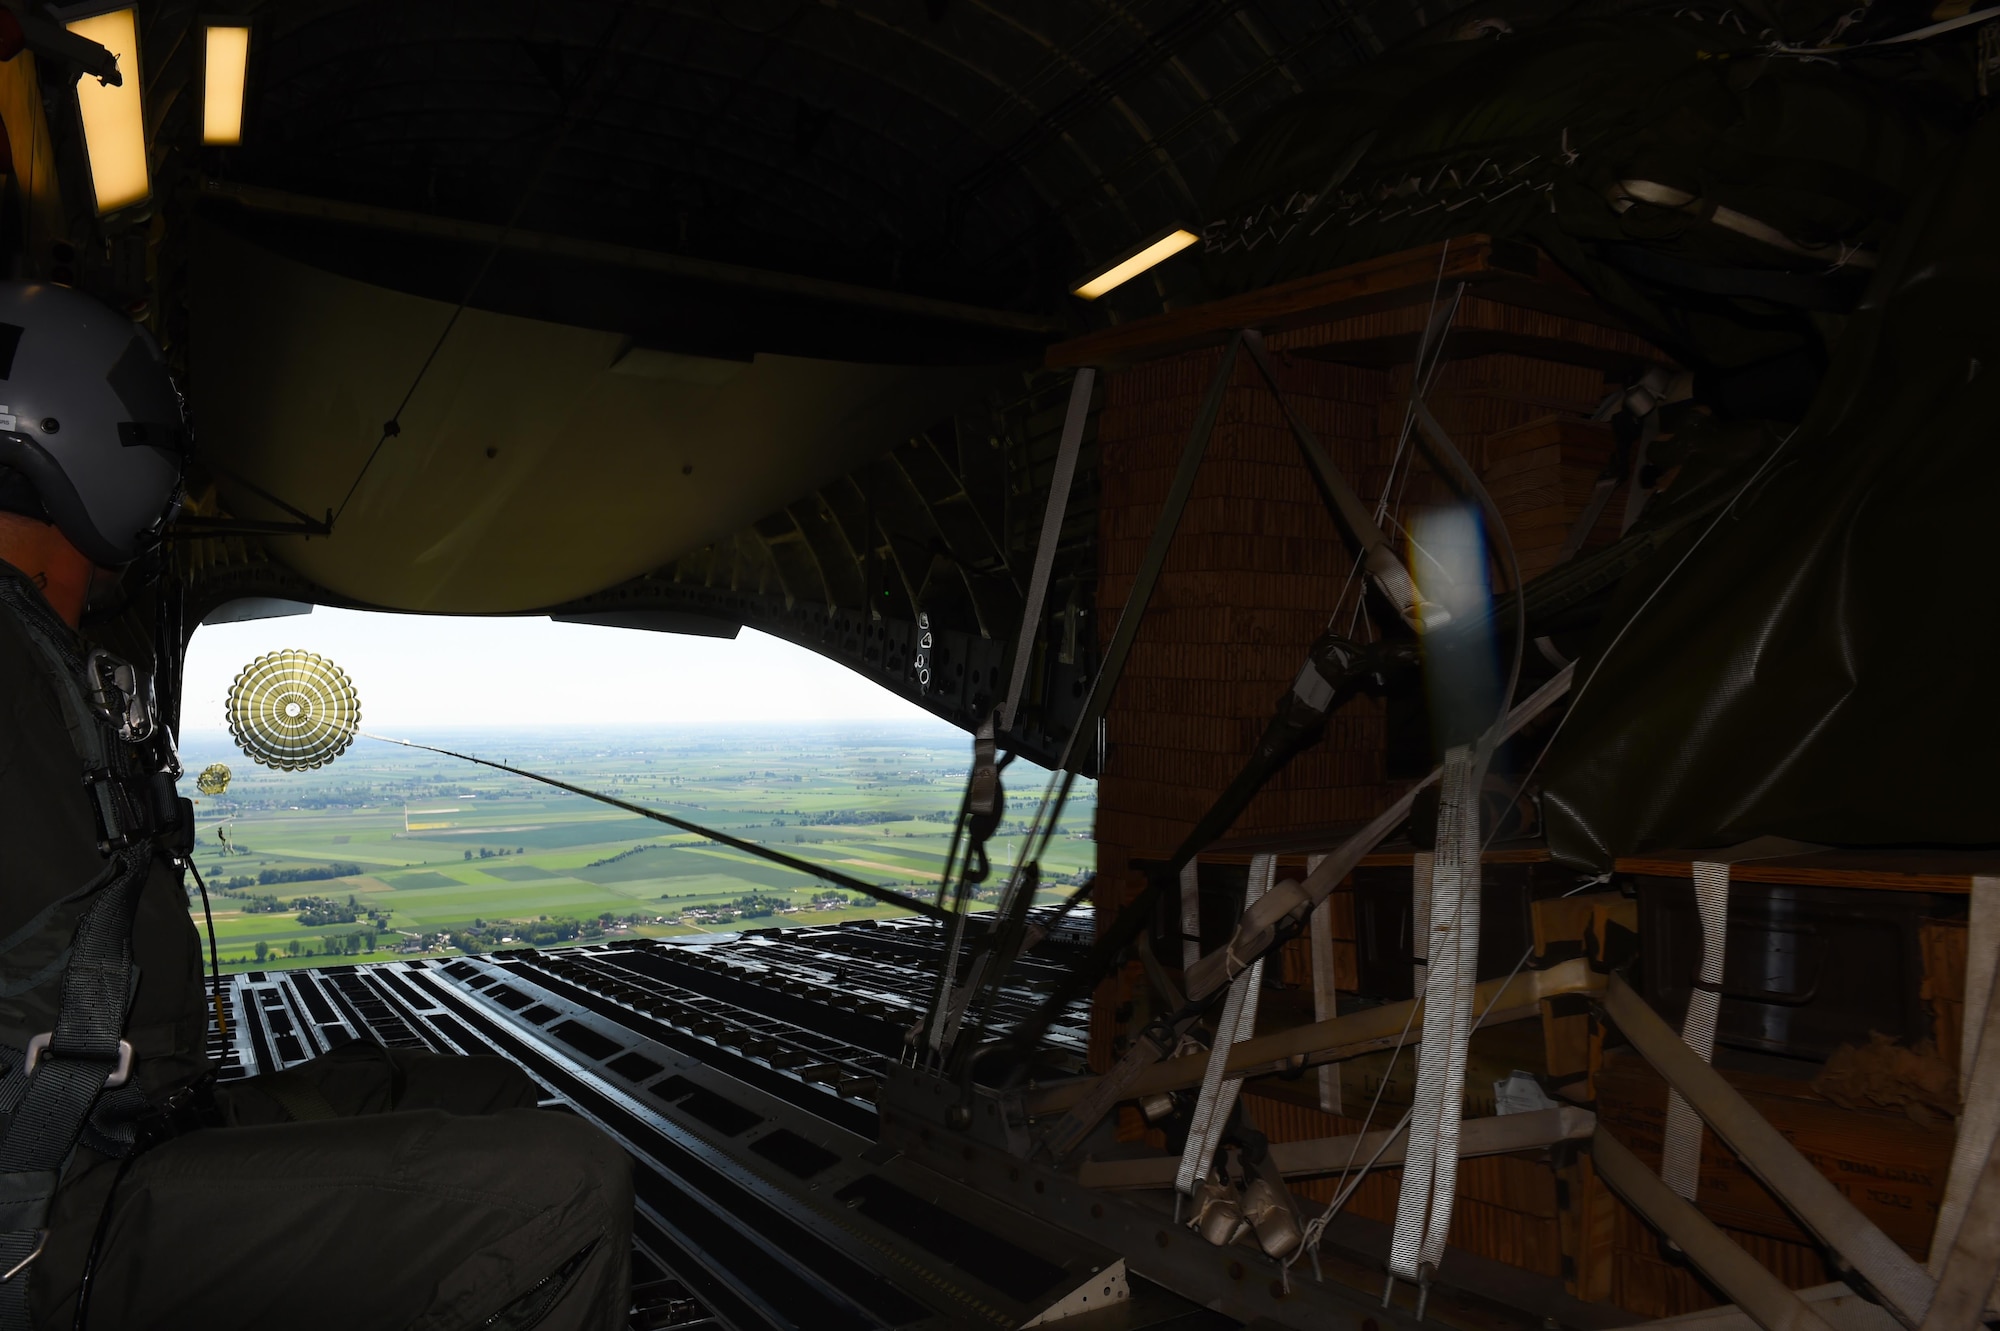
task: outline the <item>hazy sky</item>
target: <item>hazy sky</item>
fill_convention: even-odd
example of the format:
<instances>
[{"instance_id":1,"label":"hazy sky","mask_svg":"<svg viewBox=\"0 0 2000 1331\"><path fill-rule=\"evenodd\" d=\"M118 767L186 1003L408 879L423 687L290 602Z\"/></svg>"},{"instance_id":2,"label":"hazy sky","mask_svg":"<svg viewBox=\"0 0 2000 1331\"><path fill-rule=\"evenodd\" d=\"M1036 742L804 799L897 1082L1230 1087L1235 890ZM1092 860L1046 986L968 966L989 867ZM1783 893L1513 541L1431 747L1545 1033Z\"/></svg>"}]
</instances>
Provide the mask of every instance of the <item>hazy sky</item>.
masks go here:
<instances>
[{"instance_id":1,"label":"hazy sky","mask_svg":"<svg viewBox=\"0 0 2000 1331\"><path fill-rule=\"evenodd\" d=\"M453 618L363 613L320 607L308 616L203 626L190 641L182 723L189 732L221 729L229 683L243 666L262 653L297 647L329 657L352 677L361 700L363 727L419 741L427 731L481 726L835 720L902 721L958 733L922 709L813 652L747 629L732 641L558 623L542 618Z\"/></svg>"}]
</instances>

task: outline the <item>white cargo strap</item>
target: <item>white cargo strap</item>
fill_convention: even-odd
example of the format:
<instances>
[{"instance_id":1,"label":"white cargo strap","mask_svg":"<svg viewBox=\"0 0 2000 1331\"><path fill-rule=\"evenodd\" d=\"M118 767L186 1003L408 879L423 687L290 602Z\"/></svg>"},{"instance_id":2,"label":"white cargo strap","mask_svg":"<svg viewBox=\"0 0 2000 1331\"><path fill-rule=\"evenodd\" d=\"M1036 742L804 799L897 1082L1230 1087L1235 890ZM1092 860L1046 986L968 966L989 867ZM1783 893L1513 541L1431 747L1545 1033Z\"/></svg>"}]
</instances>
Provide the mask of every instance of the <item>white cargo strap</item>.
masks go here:
<instances>
[{"instance_id":1,"label":"white cargo strap","mask_svg":"<svg viewBox=\"0 0 2000 1331\"><path fill-rule=\"evenodd\" d=\"M1978 1179L1939 1273L1936 1294L1920 1331L1949 1331L1980 1326L1986 1322L1989 1297L2000 1274L2000 1154L1995 1154L1980 1167Z\"/></svg>"},{"instance_id":2,"label":"white cargo strap","mask_svg":"<svg viewBox=\"0 0 2000 1331\"><path fill-rule=\"evenodd\" d=\"M1253 1035L1264 963L1261 957L1234 980L1224 1004L1178 1170L1176 1188L1191 1196L1207 1177L1217 1147L1240 1090L1242 1078L1225 1076L1232 1046ZM1275 855L1259 855L1252 858L1245 893L1245 912L1270 889L1275 871Z\"/></svg>"},{"instance_id":3,"label":"white cargo strap","mask_svg":"<svg viewBox=\"0 0 2000 1331\"><path fill-rule=\"evenodd\" d=\"M1698 861L1692 865L1694 889L1702 933L1702 953L1682 1029L1682 1040L1705 1063L1712 1062L1724 969L1730 869L1728 862ZM1677 1090L1669 1090L1660 1178L1680 1196L1691 1202L1696 1199L1704 1128L1700 1117Z\"/></svg>"},{"instance_id":4,"label":"white cargo strap","mask_svg":"<svg viewBox=\"0 0 2000 1331\"><path fill-rule=\"evenodd\" d=\"M1413 958L1413 995L1423 995L1427 986L1427 945L1430 932L1432 886L1435 857L1433 852L1415 852L1412 862L1411 946Z\"/></svg>"},{"instance_id":5,"label":"white cargo strap","mask_svg":"<svg viewBox=\"0 0 2000 1331\"><path fill-rule=\"evenodd\" d=\"M1086 367L1076 370L1057 453L1036 553L1025 598L1022 625L1017 637L1008 693L998 713L998 726L1004 732L1014 725L1041 624L1041 611L1064 520L1089 409L1096 370Z\"/></svg>"},{"instance_id":6,"label":"white cargo strap","mask_svg":"<svg viewBox=\"0 0 2000 1331\"><path fill-rule=\"evenodd\" d=\"M1199 861L1191 858L1180 872L1180 911L1183 969L1192 968L1200 956Z\"/></svg>"},{"instance_id":7,"label":"white cargo strap","mask_svg":"<svg viewBox=\"0 0 2000 1331\"><path fill-rule=\"evenodd\" d=\"M1310 918L1310 957L1312 974L1315 1022L1326 1021L1338 1015L1337 985L1332 928L1332 902L1330 896L1314 908ZM1319 1106L1323 1111L1338 1114L1343 1112L1342 1082L1340 1064L1329 1062L1318 1069ZM1322 854L1307 857L1308 877L1326 857Z\"/></svg>"},{"instance_id":8,"label":"white cargo strap","mask_svg":"<svg viewBox=\"0 0 2000 1331\"><path fill-rule=\"evenodd\" d=\"M1042 1140L1042 1148L1058 1160L1072 1152L1151 1066L1168 1055L1195 1017L1186 1016L1167 1042L1146 1038L1136 1040L1110 1072L1095 1081L1088 1092L1069 1104L1067 1112ZM1320 904L1383 839L1407 821L1416 794L1443 775L1436 768L1324 858L1298 887L1302 912ZM1232 960L1255 950L1258 922L1247 919L1238 924L1239 938L1203 957L1186 975L1186 988L1191 1004L1221 990L1233 975ZM1576 666L1567 664L1526 699L1514 706L1495 742L1505 742L1569 691Z\"/></svg>"},{"instance_id":9,"label":"white cargo strap","mask_svg":"<svg viewBox=\"0 0 2000 1331\"><path fill-rule=\"evenodd\" d=\"M1764 1331L1832 1331L1825 1318L1707 1218L1654 1177L1632 1153L1600 1126L1593 1137L1592 1154L1597 1173L1646 1221L1674 1242L1688 1259Z\"/></svg>"},{"instance_id":10,"label":"white cargo strap","mask_svg":"<svg viewBox=\"0 0 2000 1331\"><path fill-rule=\"evenodd\" d=\"M2000 951L2000 878L1976 877L1972 879L1967 938L1966 979L1960 1058L1960 1086L1963 1106L1947 1181L1930 1245L1928 1271L1933 1278L1941 1277L1992 1149L2000 1123L2000 986L1994 985L1996 951Z\"/></svg>"},{"instance_id":11,"label":"white cargo strap","mask_svg":"<svg viewBox=\"0 0 2000 1331\"><path fill-rule=\"evenodd\" d=\"M1466 1057L1474 1019L1472 1010L1478 955L1481 868L1480 793L1489 751L1481 745L1460 745L1447 752L1442 775L1437 842L1432 876L1431 923L1424 951L1428 961L1417 1075L1407 1157L1403 1173L1388 1269L1394 1276L1421 1282L1442 1260L1454 1202Z\"/></svg>"},{"instance_id":12,"label":"white cargo strap","mask_svg":"<svg viewBox=\"0 0 2000 1331\"><path fill-rule=\"evenodd\" d=\"M1922 1267L1857 1209L1855 1205L1721 1075L1695 1057L1672 1029L1615 973L1607 978L1604 1002L1607 1013L1636 1050L1674 1088L1680 1091L1716 1134L1804 1227L1841 1257L1866 1281L1900 1322L1913 1328L1922 1322L1936 1288Z\"/></svg>"}]
</instances>

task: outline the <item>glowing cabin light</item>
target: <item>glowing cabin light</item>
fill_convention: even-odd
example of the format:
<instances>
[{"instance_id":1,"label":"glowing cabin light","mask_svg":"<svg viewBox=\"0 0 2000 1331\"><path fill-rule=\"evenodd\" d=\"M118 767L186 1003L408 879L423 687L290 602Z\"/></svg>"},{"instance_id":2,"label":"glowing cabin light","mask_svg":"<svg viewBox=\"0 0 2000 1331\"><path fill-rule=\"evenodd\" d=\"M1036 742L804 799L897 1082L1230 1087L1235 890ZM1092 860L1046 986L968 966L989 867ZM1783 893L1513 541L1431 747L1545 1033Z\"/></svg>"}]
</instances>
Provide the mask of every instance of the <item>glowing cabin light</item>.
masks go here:
<instances>
[{"instance_id":1,"label":"glowing cabin light","mask_svg":"<svg viewBox=\"0 0 2000 1331\"><path fill-rule=\"evenodd\" d=\"M1094 300L1195 243L1199 238L1190 231L1177 228L1145 243L1139 248L1114 262L1111 266L1072 289L1072 294L1085 300Z\"/></svg>"},{"instance_id":2,"label":"glowing cabin light","mask_svg":"<svg viewBox=\"0 0 2000 1331\"><path fill-rule=\"evenodd\" d=\"M146 200L150 195L135 9L126 7L66 22L68 31L106 48L116 59L123 84L111 86L85 75L77 84L77 97L98 213L109 214Z\"/></svg>"},{"instance_id":3,"label":"glowing cabin light","mask_svg":"<svg viewBox=\"0 0 2000 1331\"><path fill-rule=\"evenodd\" d=\"M242 141L243 106L251 28L239 25L208 25L205 30L204 96L203 109L203 143L210 145L235 145Z\"/></svg>"}]
</instances>

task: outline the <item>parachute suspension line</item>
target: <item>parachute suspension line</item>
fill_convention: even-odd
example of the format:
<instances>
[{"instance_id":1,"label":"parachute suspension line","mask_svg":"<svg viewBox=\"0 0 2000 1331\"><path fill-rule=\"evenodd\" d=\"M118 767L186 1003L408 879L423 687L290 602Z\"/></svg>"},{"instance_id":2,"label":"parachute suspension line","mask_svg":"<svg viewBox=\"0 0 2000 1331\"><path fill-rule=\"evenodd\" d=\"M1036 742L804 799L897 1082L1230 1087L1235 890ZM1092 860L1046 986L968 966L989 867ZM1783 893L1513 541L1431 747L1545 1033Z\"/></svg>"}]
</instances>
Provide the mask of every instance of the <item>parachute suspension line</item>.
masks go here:
<instances>
[{"instance_id":1,"label":"parachute suspension line","mask_svg":"<svg viewBox=\"0 0 2000 1331\"><path fill-rule=\"evenodd\" d=\"M882 886L866 882L827 867L643 806L534 772L472 755L410 741L356 730L361 737L451 757L548 785L712 840L723 845L933 919L942 918L945 913L931 903Z\"/></svg>"}]
</instances>

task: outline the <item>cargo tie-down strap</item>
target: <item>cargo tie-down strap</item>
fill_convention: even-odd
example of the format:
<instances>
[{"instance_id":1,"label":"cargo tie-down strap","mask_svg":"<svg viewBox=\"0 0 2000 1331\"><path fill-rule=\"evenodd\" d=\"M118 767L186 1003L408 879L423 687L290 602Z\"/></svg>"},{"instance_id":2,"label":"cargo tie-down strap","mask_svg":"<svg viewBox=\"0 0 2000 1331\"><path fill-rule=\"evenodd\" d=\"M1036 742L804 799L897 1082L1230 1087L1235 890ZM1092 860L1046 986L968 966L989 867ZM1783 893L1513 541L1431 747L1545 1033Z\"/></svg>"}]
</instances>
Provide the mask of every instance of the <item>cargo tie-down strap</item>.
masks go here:
<instances>
[{"instance_id":1,"label":"cargo tie-down strap","mask_svg":"<svg viewBox=\"0 0 2000 1331\"><path fill-rule=\"evenodd\" d=\"M1183 970L1192 968L1200 958L1200 912L1198 859L1192 857L1182 868L1179 879Z\"/></svg>"},{"instance_id":2,"label":"cargo tie-down strap","mask_svg":"<svg viewBox=\"0 0 2000 1331\"><path fill-rule=\"evenodd\" d=\"M1856 1208L1854 1204L1724 1078L1696 1055L1624 980L1613 973L1605 991L1605 1011L1638 1052L1690 1104L1707 1124L1809 1232L1840 1256L1906 1327L1920 1326L1932 1302L1935 1286L1925 1270Z\"/></svg>"},{"instance_id":3,"label":"cargo tie-down strap","mask_svg":"<svg viewBox=\"0 0 2000 1331\"><path fill-rule=\"evenodd\" d=\"M1933 1260L1942 1257L1935 1297L1920 1331L1947 1331L1980 1326L1987 1321L1986 1309L2000 1271L2000 1153L1991 1153L1981 1167L1947 1253L1932 1252Z\"/></svg>"},{"instance_id":4,"label":"cargo tie-down strap","mask_svg":"<svg viewBox=\"0 0 2000 1331\"><path fill-rule=\"evenodd\" d=\"M21 1067L6 1069L13 1109L0 1145L0 1331L27 1331L30 1325L28 1290L31 1270L47 1239L47 1217L64 1165L107 1089L120 1088L114 1108L127 1117L145 1106L131 1080L133 1051L122 1038L132 989L130 935L139 897L154 860L154 844L148 839L108 854L102 870L79 896L88 900L71 940L52 1031L34 1038ZM83 697L82 666L43 606L11 595L1 596L47 664L85 774L110 773L116 739Z\"/></svg>"},{"instance_id":5,"label":"cargo tie-down strap","mask_svg":"<svg viewBox=\"0 0 2000 1331\"><path fill-rule=\"evenodd\" d=\"M1441 1263L1453 1210L1466 1059L1474 1021L1473 1002L1478 956L1482 846L1480 795L1490 751L1483 743L1455 746L1446 753L1441 784L1437 844L1432 871L1429 929L1422 950L1427 962L1421 1038L1408 1146L1389 1260L1391 1274L1420 1282Z\"/></svg>"},{"instance_id":6,"label":"cargo tie-down strap","mask_svg":"<svg viewBox=\"0 0 2000 1331\"><path fill-rule=\"evenodd\" d=\"M1694 889L1702 931L1702 953L1682 1029L1682 1039L1703 1063L1712 1063L1724 968L1730 873L1728 862L1698 861L1692 865ZM1678 1090L1670 1090L1665 1125L1660 1178L1686 1201L1696 1200L1703 1133L1702 1120Z\"/></svg>"},{"instance_id":7,"label":"cargo tie-down strap","mask_svg":"<svg viewBox=\"0 0 2000 1331\"><path fill-rule=\"evenodd\" d=\"M1314 907L1310 921L1310 954L1312 971L1315 1022L1323 1022L1338 1016L1337 977L1333 932L1332 901L1330 897ZM1338 1114L1343 1113L1342 1075L1340 1066L1333 1062L1318 1069L1319 1106L1323 1111ZM1325 855L1311 855L1307 861L1308 878L1325 860Z\"/></svg>"},{"instance_id":8,"label":"cargo tie-down strap","mask_svg":"<svg viewBox=\"0 0 2000 1331\"><path fill-rule=\"evenodd\" d=\"M1631 1152L1600 1126L1592 1139L1592 1159L1598 1174L1636 1211L1680 1248L1687 1258L1764 1331L1833 1331L1826 1319L1706 1217L1657 1178Z\"/></svg>"},{"instance_id":9,"label":"cargo tie-down strap","mask_svg":"<svg viewBox=\"0 0 2000 1331\"><path fill-rule=\"evenodd\" d=\"M1264 964L1261 958L1234 980L1220 1016L1177 1174L1176 1186L1181 1193L1192 1196L1208 1174L1212 1160L1237 1099L1243 1078L1225 1076L1232 1048L1253 1035ZM1271 888L1276 862L1274 855L1257 855L1251 860L1243 907L1248 910Z\"/></svg>"},{"instance_id":10,"label":"cargo tie-down strap","mask_svg":"<svg viewBox=\"0 0 2000 1331\"><path fill-rule=\"evenodd\" d=\"M1416 795L1442 776L1442 769L1435 769L1324 858L1302 884L1282 883L1243 915L1232 942L1202 957L1185 976L1189 1002L1180 1012L1140 1033L1117 1065L1071 1106L1040 1144L1058 1161L1074 1149L1153 1064L1170 1054L1206 1009L1207 1001L1280 940L1281 935L1297 922L1288 918L1294 911L1302 917L1325 902L1332 891L1382 840L1408 820ZM1493 743L1501 744L1567 694L1574 674L1574 665L1565 667L1511 710Z\"/></svg>"},{"instance_id":11,"label":"cargo tie-down strap","mask_svg":"<svg viewBox=\"0 0 2000 1331\"><path fill-rule=\"evenodd\" d=\"M997 715L998 729L1006 732L1014 725L1041 624L1041 612L1067 508L1094 385L1095 370L1086 366L1075 372L1035 557L1026 594L1021 627L1017 637L1008 693Z\"/></svg>"},{"instance_id":12,"label":"cargo tie-down strap","mask_svg":"<svg viewBox=\"0 0 2000 1331\"><path fill-rule=\"evenodd\" d=\"M1413 994L1424 994L1427 987L1427 966L1426 943L1430 933L1432 885L1434 873L1435 857L1434 852L1416 852L1412 859L1412 900L1411 931Z\"/></svg>"},{"instance_id":13,"label":"cargo tie-down strap","mask_svg":"<svg viewBox=\"0 0 2000 1331\"><path fill-rule=\"evenodd\" d=\"M2000 985L1994 984L1996 961L2000 961L2000 878L1973 877L1969 905L1966 976L1960 1062L1961 1110L1953 1155L1929 1250L1929 1274L1941 1280L1948 1257L1954 1250L2000 1130Z\"/></svg>"}]
</instances>

